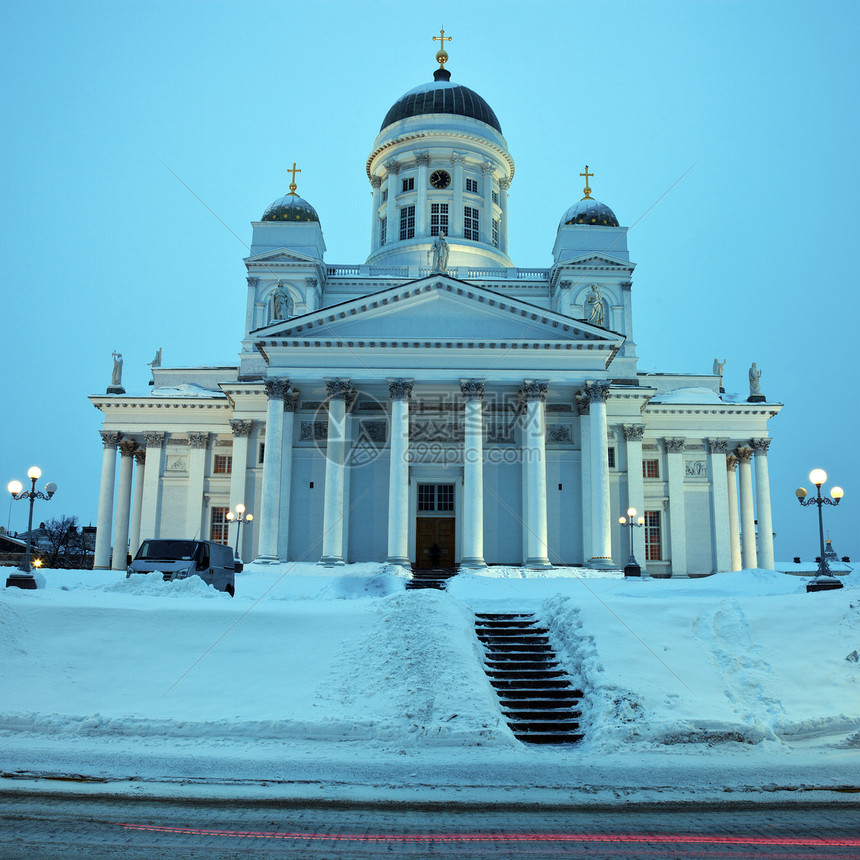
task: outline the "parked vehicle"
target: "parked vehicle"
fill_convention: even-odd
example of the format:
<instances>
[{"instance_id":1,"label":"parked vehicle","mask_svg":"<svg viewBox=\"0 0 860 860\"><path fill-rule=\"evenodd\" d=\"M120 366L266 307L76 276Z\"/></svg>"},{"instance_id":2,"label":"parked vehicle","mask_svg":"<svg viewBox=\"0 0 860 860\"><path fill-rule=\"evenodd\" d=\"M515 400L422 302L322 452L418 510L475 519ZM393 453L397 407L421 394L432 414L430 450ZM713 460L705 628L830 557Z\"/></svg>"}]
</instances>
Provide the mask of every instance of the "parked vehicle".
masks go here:
<instances>
[{"instance_id":1,"label":"parked vehicle","mask_svg":"<svg viewBox=\"0 0 860 860\"><path fill-rule=\"evenodd\" d=\"M127 570L127 577L134 573L162 572L165 581L173 581L196 575L212 586L233 596L235 592L235 573L243 570L243 563L238 559L234 559L232 550L227 546L210 541L166 539L145 539Z\"/></svg>"}]
</instances>

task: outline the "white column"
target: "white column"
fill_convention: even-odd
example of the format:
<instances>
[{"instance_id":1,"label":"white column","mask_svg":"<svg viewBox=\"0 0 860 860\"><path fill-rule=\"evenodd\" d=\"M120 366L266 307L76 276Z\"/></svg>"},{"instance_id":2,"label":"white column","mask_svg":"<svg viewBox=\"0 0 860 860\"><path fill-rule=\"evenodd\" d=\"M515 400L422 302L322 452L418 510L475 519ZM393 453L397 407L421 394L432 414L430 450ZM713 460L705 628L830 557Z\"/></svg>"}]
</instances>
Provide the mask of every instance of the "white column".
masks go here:
<instances>
[{"instance_id":1,"label":"white column","mask_svg":"<svg viewBox=\"0 0 860 860\"><path fill-rule=\"evenodd\" d=\"M499 203L501 211L500 236L500 250L506 254L508 251L508 211L507 204L508 190L510 186L509 180L505 178L501 178L498 183L499 191Z\"/></svg>"},{"instance_id":2,"label":"white column","mask_svg":"<svg viewBox=\"0 0 860 860\"><path fill-rule=\"evenodd\" d=\"M258 554L257 561L263 563L278 563L278 545L282 441L284 417L284 403L289 387L289 381L284 379L272 379L265 382L265 389L268 400L267 407L265 442L260 509Z\"/></svg>"},{"instance_id":3,"label":"white column","mask_svg":"<svg viewBox=\"0 0 860 860\"><path fill-rule=\"evenodd\" d=\"M208 531L203 522L206 455L207 451L209 434L202 432L188 432L189 447L187 496L186 501L185 534L188 539L199 540L209 539Z\"/></svg>"},{"instance_id":4,"label":"white column","mask_svg":"<svg viewBox=\"0 0 860 860\"><path fill-rule=\"evenodd\" d=\"M711 495L712 543L713 548L712 561L714 572L724 572L732 569L730 538L730 506L727 482L724 477L726 473L727 439L707 439L708 459L708 467Z\"/></svg>"},{"instance_id":5,"label":"white column","mask_svg":"<svg viewBox=\"0 0 860 860\"><path fill-rule=\"evenodd\" d=\"M134 477L134 484L130 531L129 536L129 553L134 557L140 544L141 520L145 470L145 451L138 448L134 453L134 457L136 465Z\"/></svg>"},{"instance_id":6,"label":"white column","mask_svg":"<svg viewBox=\"0 0 860 860\"><path fill-rule=\"evenodd\" d=\"M671 567L671 576L687 575L686 528L686 503L684 489L685 468L683 455L685 444L685 438L666 438L664 442L667 453L667 473L669 489L669 536Z\"/></svg>"},{"instance_id":7,"label":"white column","mask_svg":"<svg viewBox=\"0 0 860 860\"><path fill-rule=\"evenodd\" d=\"M144 483L140 532L140 541L158 537L160 532L159 523L161 496L161 481L163 450L166 434L160 431L144 432L144 437L146 448L146 467L144 475Z\"/></svg>"},{"instance_id":8,"label":"white column","mask_svg":"<svg viewBox=\"0 0 860 860\"><path fill-rule=\"evenodd\" d=\"M753 569L757 567L756 537L755 514L753 497L752 478L750 461L753 453L753 449L747 446L737 447L735 453L738 459L739 467L740 499L741 537L742 565L744 569Z\"/></svg>"},{"instance_id":9,"label":"white column","mask_svg":"<svg viewBox=\"0 0 860 860\"><path fill-rule=\"evenodd\" d=\"M401 566L411 571L408 553L409 515L409 462L409 399L412 393L413 383L412 379L390 379L389 384L391 403L389 485L388 534L388 563Z\"/></svg>"},{"instance_id":10,"label":"white column","mask_svg":"<svg viewBox=\"0 0 860 860\"><path fill-rule=\"evenodd\" d=\"M773 539L773 531L767 455L771 440L767 438L751 439L750 444L754 451L756 515L758 523L758 561L759 567L769 570L775 570Z\"/></svg>"},{"instance_id":11,"label":"white column","mask_svg":"<svg viewBox=\"0 0 860 860\"><path fill-rule=\"evenodd\" d=\"M742 562L740 542L740 534L738 504L738 487L737 476L738 458L733 454L726 456L727 474L728 518L731 571L738 571L742 569Z\"/></svg>"},{"instance_id":12,"label":"white column","mask_svg":"<svg viewBox=\"0 0 860 860\"><path fill-rule=\"evenodd\" d=\"M103 456L98 509L96 541L94 553L94 569L107 569L110 565L114 492L116 473L116 453L121 434L114 431L100 431L103 445Z\"/></svg>"},{"instance_id":13,"label":"white column","mask_svg":"<svg viewBox=\"0 0 860 860\"><path fill-rule=\"evenodd\" d=\"M453 212L449 213L449 227L450 235L460 238L464 236L464 200L463 196L464 184L463 165L466 158L463 154L456 152L451 155L451 161L453 172Z\"/></svg>"},{"instance_id":14,"label":"white column","mask_svg":"<svg viewBox=\"0 0 860 860\"><path fill-rule=\"evenodd\" d=\"M463 543L461 566L466 568L481 569L486 567L483 555L483 423L482 402L484 390L484 381L477 379L460 379L460 385L462 394L465 400L464 433L464 518L462 531Z\"/></svg>"},{"instance_id":15,"label":"white column","mask_svg":"<svg viewBox=\"0 0 860 860\"><path fill-rule=\"evenodd\" d=\"M545 444L545 405L548 383L540 381L526 379L520 393L527 406L524 454L526 460L528 491L528 507L526 513L528 555L525 564L526 568L545 569L551 566L548 558Z\"/></svg>"},{"instance_id":16,"label":"white column","mask_svg":"<svg viewBox=\"0 0 860 860\"><path fill-rule=\"evenodd\" d=\"M241 504L247 507L246 490L249 440L253 425L252 420L239 420L233 419L230 423L233 436L232 459L229 506L231 511L235 511L237 505ZM241 530L238 552L239 558L243 559L251 555L245 553L245 546L250 544L250 536L252 522L238 526ZM248 509L247 512L256 517L259 513Z\"/></svg>"},{"instance_id":17,"label":"white column","mask_svg":"<svg viewBox=\"0 0 860 860\"><path fill-rule=\"evenodd\" d=\"M642 460L642 442L644 435L644 425L638 424L626 424L621 426L625 437L627 470L628 507L636 508L637 516L634 521L640 516L644 516L644 486ZM645 528L633 527L625 529L628 533L632 533L633 549L634 554L642 570L645 571ZM619 512L619 516L626 515L626 512Z\"/></svg>"},{"instance_id":18,"label":"white column","mask_svg":"<svg viewBox=\"0 0 860 860\"><path fill-rule=\"evenodd\" d=\"M494 175L495 167L491 161L486 161L481 165L482 173L482 190L483 202L481 219L481 241L490 245L492 244L492 225L493 213L492 192L494 184ZM499 241L501 246L501 235Z\"/></svg>"},{"instance_id":19,"label":"white column","mask_svg":"<svg viewBox=\"0 0 860 860\"><path fill-rule=\"evenodd\" d=\"M258 278L249 276L246 278L248 290L247 294L245 332L246 336L251 331L258 327L258 322L256 318L256 291Z\"/></svg>"},{"instance_id":20,"label":"white column","mask_svg":"<svg viewBox=\"0 0 860 860\"><path fill-rule=\"evenodd\" d=\"M350 379L334 378L325 381L328 401L328 429L327 434L323 536L322 537L322 556L319 563L327 566L344 565L343 552L344 483L346 440L346 401L352 392Z\"/></svg>"},{"instance_id":21,"label":"white column","mask_svg":"<svg viewBox=\"0 0 860 860\"><path fill-rule=\"evenodd\" d=\"M111 568L115 570L127 570L128 539L130 523L132 480L134 453L138 444L132 440L124 440L119 443L120 455L120 465L115 518L114 525L113 550L111 562Z\"/></svg>"},{"instance_id":22,"label":"white column","mask_svg":"<svg viewBox=\"0 0 860 860\"><path fill-rule=\"evenodd\" d=\"M578 409L581 446L581 497L582 517L581 521L582 537L583 562L591 558L593 554L592 549L593 540L592 509L591 489L592 483L591 469L592 465L591 454L590 403L588 397L578 395L576 403Z\"/></svg>"},{"instance_id":23,"label":"white column","mask_svg":"<svg viewBox=\"0 0 860 860\"><path fill-rule=\"evenodd\" d=\"M611 536L611 509L608 456L608 433L606 404L609 394L609 383L593 383L585 387L585 393L590 402L589 410L591 471L592 555L587 562L588 567L611 569L616 567L612 559Z\"/></svg>"},{"instance_id":24,"label":"white column","mask_svg":"<svg viewBox=\"0 0 860 860\"><path fill-rule=\"evenodd\" d=\"M388 236L387 243L399 241L399 223L396 203L398 176L400 169L400 165L396 160L392 159L384 164L388 172L387 185L388 196L387 203L387 226Z\"/></svg>"},{"instance_id":25,"label":"white column","mask_svg":"<svg viewBox=\"0 0 860 860\"><path fill-rule=\"evenodd\" d=\"M291 388L286 395L284 403L284 411L282 441L281 449L282 453L280 490L278 555L281 562L289 559L290 518L292 479L293 449L295 426L295 416L300 392L296 388Z\"/></svg>"},{"instance_id":26,"label":"white column","mask_svg":"<svg viewBox=\"0 0 860 860\"><path fill-rule=\"evenodd\" d=\"M425 237L429 235L429 216L427 196L429 159L429 153L416 153L417 172L416 183L417 198L416 207L416 236Z\"/></svg>"},{"instance_id":27,"label":"white column","mask_svg":"<svg viewBox=\"0 0 860 860\"><path fill-rule=\"evenodd\" d=\"M379 212L382 178L376 175L371 177L372 193L373 197L372 208L371 241L371 254L380 246L380 221Z\"/></svg>"}]
</instances>

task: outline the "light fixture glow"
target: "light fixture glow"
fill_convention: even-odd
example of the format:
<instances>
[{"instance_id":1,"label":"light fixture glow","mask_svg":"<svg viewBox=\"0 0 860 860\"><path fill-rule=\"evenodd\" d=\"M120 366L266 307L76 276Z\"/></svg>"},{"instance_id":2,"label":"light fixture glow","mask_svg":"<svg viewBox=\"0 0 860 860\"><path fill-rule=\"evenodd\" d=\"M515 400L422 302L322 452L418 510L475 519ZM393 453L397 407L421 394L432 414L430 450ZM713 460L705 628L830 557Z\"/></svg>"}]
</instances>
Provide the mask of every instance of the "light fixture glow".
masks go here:
<instances>
[{"instance_id":1,"label":"light fixture glow","mask_svg":"<svg viewBox=\"0 0 860 860\"><path fill-rule=\"evenodd\" d=\"M627 514L629 518L630 516L631 521L636 517L637 513L637 509L634 507L629 507L627 510Z\"/></svg>"},{"instance_id":2,"label":"light fixture glow","mask_svg":"<svg viewBox=\"0 0 860 860\"><path fill-rule=\"evenodd\" d=\"M827 473L822 469L815 469L810 472L809 477L810 481L816 486L819 487L825 483L827 479Z\"/></svg>"},{"instance_id":3,"label":"light fixture glow","mask_svg":"<svg viewBox=\"0 0 860 860\"><path fill-rule=\"evenodd\" d=\"M804 499L807 495L807 489L801 487L796 490L796 495L798 499Z\"/></svg>"},{"instance_id":4,"label":"light fixture glow","mask_svg":"<svg viewBox=\"0 0 860 860\"><path fill-rule=\"evenodd\" d=\"M831 489L831 496L837 501L842 499L844 495L844 490L840 487L836 486Z\"/></svg>"},{"instance_id":5,"label":"light fixture glow","mask_svg":"<svg viewBox=\"0 0 860 860\"><path fill-rule=\"evenodd\" d=\"M20 481L14 480L7 485L8 490L11 494L16 495L22 491L23 487Z\"/></svg>"},{"instance_id":6,"label":"light fixture glow","mask_svg":"<svg viewBox=\"0 0 860 860\"><path fill-rule=\"evenodd\" d=\"M31 466L27 473L29 479L33 480L37 480L41 477L42 473L40 468L36 466Z\"/></svg>"}]
</instances>

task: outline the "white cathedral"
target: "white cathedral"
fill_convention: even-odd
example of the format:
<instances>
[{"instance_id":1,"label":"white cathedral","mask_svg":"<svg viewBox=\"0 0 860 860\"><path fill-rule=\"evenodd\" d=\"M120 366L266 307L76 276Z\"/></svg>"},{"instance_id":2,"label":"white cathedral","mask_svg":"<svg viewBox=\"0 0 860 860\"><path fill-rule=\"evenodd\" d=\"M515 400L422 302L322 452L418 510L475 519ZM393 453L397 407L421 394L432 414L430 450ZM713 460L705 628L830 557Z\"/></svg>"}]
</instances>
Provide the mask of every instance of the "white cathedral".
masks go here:
<instances>
[{"instance_id":1,"label":"white cathedral","mask_svg":"<svg viewBox=\"0 0 860 860\"><path fill-rule=\"evenodd\" d=\"M730 403L722 394L720 365L704 375L639 373L633 331L633 265L628 258L627 233L609 207L592 198L586 166L584 197L560 216L550 268L517 268L508 255L508 194L515 167L495 113L480 95L451 79L443 40L433 81L406 92L387 112L365 165L373 193L369 256L363 264L329 265L318 212L296 193L295 166L289 191L255 220L247 273L247 306L237 367L167 368L153 362L153 384L147 396L127 396L116 375L107 393L89 398L105 417L95 567L122 569L146 537L204 538L234 545L246 561L318 561L324 565L373 560L412 569L512 565L541 570L554 565L622 567L632 552L651 576L683 576L774 565L768 467L768 422L781 408L762 397L752 372L750 400ZM230 522L238 504L255 515L249 523ZM618 521L632 508L635 526Z\"/></svg>"}]
</instances>

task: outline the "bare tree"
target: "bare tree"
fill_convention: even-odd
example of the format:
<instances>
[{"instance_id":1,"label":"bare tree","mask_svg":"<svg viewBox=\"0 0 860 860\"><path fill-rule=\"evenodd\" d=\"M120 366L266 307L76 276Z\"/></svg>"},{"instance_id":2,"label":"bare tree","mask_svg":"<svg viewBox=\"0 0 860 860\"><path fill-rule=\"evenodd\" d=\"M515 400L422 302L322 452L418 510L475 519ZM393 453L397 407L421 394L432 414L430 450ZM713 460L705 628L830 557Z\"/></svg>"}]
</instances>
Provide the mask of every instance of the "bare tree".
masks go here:
<instances>
[{"instance_id":1,"label":"bare tree","mask_svg":"<svg viewBox=\"0 0 860 860\"><path fill-rule=\"evenodd\" d=\"M39 543L43 548L45 559L45 567L52 568L63 568L76 565L81 553L81 540L77 525L77 517L64 515L44 523Z\"/></svg>"}]
</instances>

